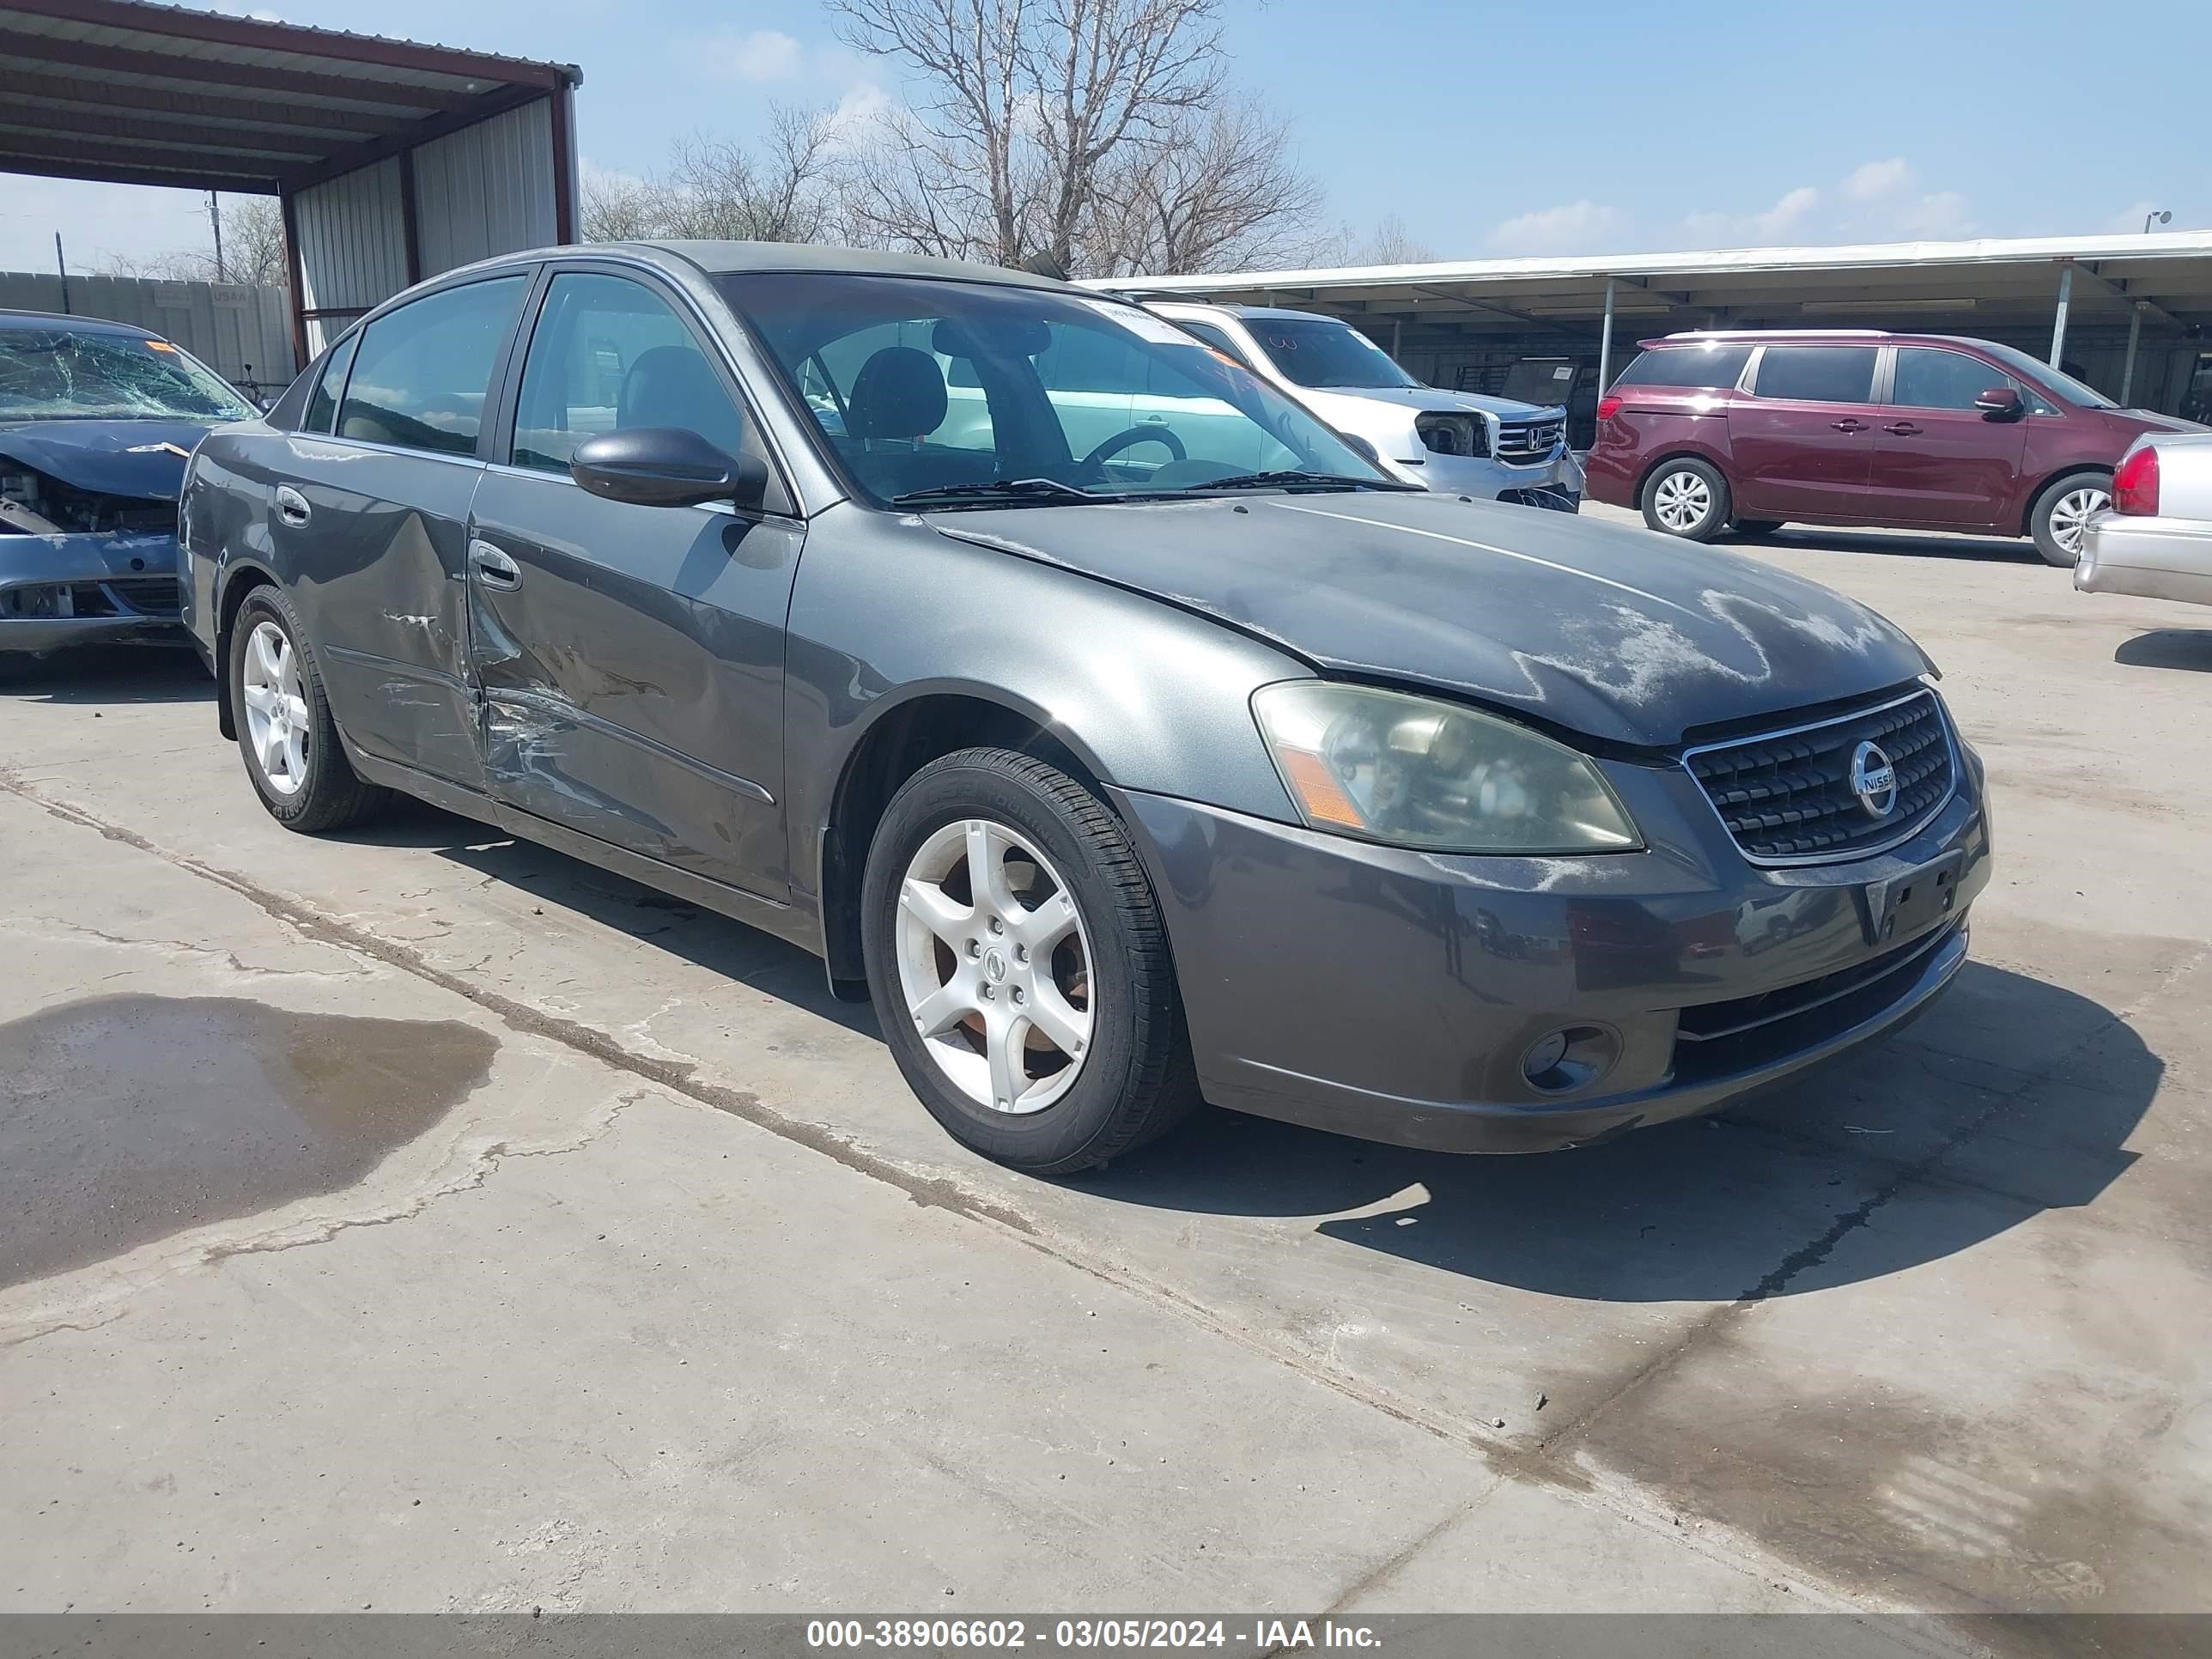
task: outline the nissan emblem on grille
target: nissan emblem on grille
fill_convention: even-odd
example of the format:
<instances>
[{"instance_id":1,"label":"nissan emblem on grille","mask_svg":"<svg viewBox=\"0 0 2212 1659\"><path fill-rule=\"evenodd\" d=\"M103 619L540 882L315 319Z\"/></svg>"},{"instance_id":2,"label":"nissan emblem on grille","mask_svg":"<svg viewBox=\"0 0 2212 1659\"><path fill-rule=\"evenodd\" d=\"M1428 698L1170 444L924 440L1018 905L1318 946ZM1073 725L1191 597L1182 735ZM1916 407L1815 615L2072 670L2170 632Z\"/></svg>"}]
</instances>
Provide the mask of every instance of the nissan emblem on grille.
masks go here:
<instances>
[{"instance_id":1,"label":"nissan emblem on grille","mask_svg":"<svg viewBox=\"0 0 2212 1659\"><path fill-rule=\"evenodd\" d=\"M1850 785L1863 809L1875 818L1886 818L1895 810L1898 791L1895 772L1886 752L1872 741L1861 741L1855 750L1850 770Z\"/></svg>"}]
</instances>

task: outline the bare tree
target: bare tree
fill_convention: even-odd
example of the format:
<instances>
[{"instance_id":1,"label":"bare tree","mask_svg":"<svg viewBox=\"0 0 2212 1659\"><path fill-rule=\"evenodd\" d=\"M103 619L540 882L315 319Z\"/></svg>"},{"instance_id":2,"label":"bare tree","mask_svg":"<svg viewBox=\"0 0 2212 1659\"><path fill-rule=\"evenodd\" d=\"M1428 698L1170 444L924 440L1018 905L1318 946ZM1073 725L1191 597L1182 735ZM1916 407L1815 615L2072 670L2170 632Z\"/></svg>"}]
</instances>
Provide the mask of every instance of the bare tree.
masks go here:
<instances>
[{"instance_id":1,"label":"bare tree","mask_svg":"<svg viewBox=\"0 0 2212 1659\"><path fill-rule=\"evenodd\" d=\"M583 230L590 241L659 237L801 242L830 240L838 233L840 200L833 167L836 131L827 113L775 107L768 132L757 152L732 139L694 133L678 141L664 169L649 179L599 173L586 179L583 193Z\"/></svg>"},{"instance_id":2,"label":"bare tree","mask_svg":"<svg viewBox=\"0 0 2212 1659\"><path fill-rule=\"evenodd\" d=\"M228 198L219 203L223 247L222 275L225 281L261 286L288 287L289 268L281 205L275 198L248 196ZM180 249L137 258L112 255L102 261L102 268L110 274L185 281L215 281L216 263L211 242L207 247Z\"/></svg>"},{"instance_id":3,"label":"bare tree","mask_svg":"<svg viewBox=\"0 0 2212 1659\"><path fill-rule=\"evenodd\" d=\"M1304 264L1312 268L1425 263L1437 258L1432 248L1415 237L1400 216L1390 214L1379 222L1373 231L1363 239L1346 225L1310 244Z\"/></svg>"},{"instance_id":4,"label":"bare tree","mask_svg":"<svg viewBox=\"0 0 2212 1659\"><path fill-rule=\"evenodd\" d=\"M1285 162L1262 154L1265 139L1282 137L1280 125L1225 95L1219 0L826 0L848 45L898 62L922 95L847 163L852 228L872 240L1012 264L1040 251L1069 269L1109 269L1149 259L1209 258L1311 210L1313 191Z\"/></svg>"},{"instance_id":5,"label":"bare tree","mask_svg":"<svg viewBox=\"0 0 2212 1659\"><path fill-rule=\"evenodd\" d=\"M1164 142L1137 147L1102 174L1077 255L1085 271L1098 275L1156 274L1262 268L1302 258L1312 240L1307 227L1322 205L1322 191L1290 161L1288 125L1249 98L1237 98L1170 130Z\"/></svg>"}]
</instances>

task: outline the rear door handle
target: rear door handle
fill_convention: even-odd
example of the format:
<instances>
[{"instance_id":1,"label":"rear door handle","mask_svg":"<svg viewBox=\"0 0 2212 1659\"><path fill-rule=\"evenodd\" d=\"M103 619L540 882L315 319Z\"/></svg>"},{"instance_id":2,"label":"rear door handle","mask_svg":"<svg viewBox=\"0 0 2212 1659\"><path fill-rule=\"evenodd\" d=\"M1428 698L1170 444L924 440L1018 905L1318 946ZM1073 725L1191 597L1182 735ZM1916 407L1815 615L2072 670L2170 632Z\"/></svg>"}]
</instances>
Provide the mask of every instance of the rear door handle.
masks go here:
<instances>
[{"instance_id":1,"label":"rear door handle","mask_svg":"<svg viewBox=\"0 0 2212 1659\"><path fill-rule=\"evenodd\" d=\"M487 588L507 591L519 587L521 572L513 559L495 546L480 540L471 540L468 550L468 563L478 584Z\"/></svg>"},{"instance_id":2,"label":"rear door handle","mask_svg":"<svg viewBox=\"0 0 2212 1659\"><path fill-rule=\"evenodd\" d=\"M1904 436L1914 435L1918 434L1923 429L1917 425L1908 422L1898 422L1888 424L1884 429L1888 433L1894 435Z\"/></svg>"},{"instance_id":3,"label":"rear door handle","mask_svg":"<svg viewBox=\"0 0 2212 1659\"><path fill-rule=\"evenodd\" d=\"M298 490L289 485L279 485L274 494L275 505L280 520L286 525L295 527L303 526L310 521L312 510L307 501Z\"/></svg>"},{"instance_id":4,"label":"rear door handle","mask_svg":"<svg viewBox=\"0 0 2212 1659\"><path fill-rule=\"evenodd\" d=\"M1847 433L1855 433L1867 429L1866 423L1855 418L1846 418L1830 422L1832 428L1838 431Z\"/></svg>"}]
</instances>

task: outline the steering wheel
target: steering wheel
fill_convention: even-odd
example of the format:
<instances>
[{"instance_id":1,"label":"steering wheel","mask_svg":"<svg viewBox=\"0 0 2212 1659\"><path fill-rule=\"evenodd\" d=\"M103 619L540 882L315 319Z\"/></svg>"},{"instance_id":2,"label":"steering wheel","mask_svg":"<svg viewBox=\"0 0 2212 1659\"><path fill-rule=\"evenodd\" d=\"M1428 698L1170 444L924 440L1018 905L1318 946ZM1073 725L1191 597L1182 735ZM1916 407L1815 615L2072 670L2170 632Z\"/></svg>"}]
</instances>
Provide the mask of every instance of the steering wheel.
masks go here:
<instances>
[{"instance_id":1,"label":"steering wheel","mask_svg":"<svg viewBox=\"0 0 2212 1659\"><path fill-rule=\"evenodd\" d=\"M1188 459L1184 443L1171 429L1161 423L1147 423L1129 427L1099 443L1079 464L1084 471L1101 471L1106 460L1142 442L1153 441L1164 445L1176 462Z\"/></svg>"}]
</instances>

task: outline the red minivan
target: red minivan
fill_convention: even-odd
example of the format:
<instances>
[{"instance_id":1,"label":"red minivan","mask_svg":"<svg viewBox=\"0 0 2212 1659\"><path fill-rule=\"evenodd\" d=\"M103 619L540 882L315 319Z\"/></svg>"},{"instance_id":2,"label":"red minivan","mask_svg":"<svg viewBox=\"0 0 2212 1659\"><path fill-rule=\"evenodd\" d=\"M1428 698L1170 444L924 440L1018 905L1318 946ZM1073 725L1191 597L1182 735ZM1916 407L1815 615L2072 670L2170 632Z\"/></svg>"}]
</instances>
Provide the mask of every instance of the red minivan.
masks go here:
<instances>
[{"instance_id":1,"label":"red minivan","mask_svg":"<svg viewBox=\"0 0 2212 1659\"><path fill-rule=\"evenodd\" d=\"M1726 527L1756 535L1790 521L2027 535L2051 564L2073 565L2088 515L2107 505L2112 467L2143 432L2203 430L2190 422L2119 407L2094 390L2011 347L1978 339L1856 331L1681 333L1649 341L1599 404L1596 440L1586 459L1589 496L1613 505L1638 507L1653 530L1703 542Z\"/></svg>"}]
</instances>

